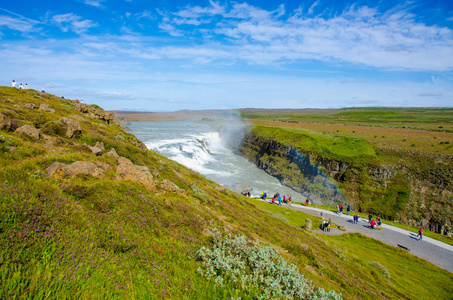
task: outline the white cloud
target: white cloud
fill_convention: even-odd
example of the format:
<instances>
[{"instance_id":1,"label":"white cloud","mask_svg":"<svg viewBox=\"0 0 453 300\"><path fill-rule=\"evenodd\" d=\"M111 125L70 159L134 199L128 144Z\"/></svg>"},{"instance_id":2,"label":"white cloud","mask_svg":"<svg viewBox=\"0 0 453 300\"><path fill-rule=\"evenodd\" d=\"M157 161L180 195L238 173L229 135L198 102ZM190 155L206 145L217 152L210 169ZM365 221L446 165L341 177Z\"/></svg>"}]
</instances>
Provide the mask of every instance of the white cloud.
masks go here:
<instances>
[{"instance_id":1,"label":"white cloud","mask_svg":"<svg viewBox=\"0 0 453 300\"><path fill-rule=\"evenodd\" d=\"M102 2L104 1L102 0L83 0L83 4L84 2L85 4L97 7L100 7Z\"/></svg>"},{"instance_id":2,"label":"white cloud","mask_svg":"<svg viewBox=\"0 0 453 300\"><path fill-rule=\"evenodd\" d=\"M218 40L227 47L229 42L234 42L239 49L238 53L249 52L241 58L247 58L250 63L275 62L279 63L287 61L312 59L326 61L337 61L387 69L428 70L443 71L453 69L453 33L451 29L418 23L414 15L405 9L397 7L381 14L376 8L352 6L348 9L332 17L323 15L311 16L311 12L319 2L315 1L307 14L303 14L301 9L296 10L285 20L281 17L286 13L283 5L274 11L269 11L243 3L236 3L231 7L219 7L214 10L210 7L189 7L165 16L160 28L175 36L196 34L201 33L205 36L210 36L206 32L215 33ZM179 29L181 25L196 25L191 31Z\"/></svg>"},{"instance_id":3,"label":"white cloud","mask_svg":"<svg viewBox=\"0 0 453 300\"><path fill-rule=\"evenodd\" d=\"M79 16L75 15L71 13L64 14L56 15L52 17L52 21L64 32L68 32L69 30L73 31L78 34L84 33L89 29L98 25L94 22L86 19L84 20Z\"/></svg>"},{"instance_id":4,"label":"white cloud","mask_svg":"<svg viewBox=\"0 0 453 300\"><path fill-rule=\"evenodd\" d=\"M309 15L313 14L313 11L315 7L319 4L319 0L316 1L312 4L308 10L308 14L311 14Z\"/></svg>"}]
</instances>

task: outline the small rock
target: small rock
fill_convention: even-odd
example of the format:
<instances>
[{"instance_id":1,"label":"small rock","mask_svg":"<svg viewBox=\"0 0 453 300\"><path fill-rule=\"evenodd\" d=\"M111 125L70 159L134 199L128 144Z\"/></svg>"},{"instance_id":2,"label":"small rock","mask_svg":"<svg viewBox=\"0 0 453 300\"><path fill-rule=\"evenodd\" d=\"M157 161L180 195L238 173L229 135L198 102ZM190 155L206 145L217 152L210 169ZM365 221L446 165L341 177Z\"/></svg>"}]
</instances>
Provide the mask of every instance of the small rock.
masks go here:
<instances>
[{"instance_id":1,"label":"small rock","mask_svg":"<svg viewBox=\"0 0 453 300\"><path fill-rule=\"evenodd\" d=\"M312 220L310 219L306 219L305 228L305 230L311 231L312 229Z\"/></svg>"},{"instance_id":2,"label":"small rock","mask_svg":"<svg viewBox=\"0 0 453 300\"><path fill-rule=\"evenodd\" d=\"M39 110L51 113L55 113L55 109L52 108L49 104L43 103L41 104L40 105L38 109Z\"/></svg>"},{"instance_id":3,"label":"small rock","mask_svg":"<svg viewBox=\"0 0 453 300\"><path fill-rule=\"evenodd\" d=\"M60 122L64 123L67 127L66 136L70 138L76 137L80 137L82 134L81 126L80 123L72 119L66 118L68 117L64 117L60 119Z\"/></svg>"},{"instance_id":4,"label":"small rock","mask_svg":"<svg viewBox=\"0 0 453 300\"><path fill-rule=\"evenodd\" d=\"M119 156L114 148L111 148L111 150L104 154L106 155L115 157L119 157Z\"/></svg>"},{"instance_id":5,"label":"small rock","mask_svg":"<svg viewBox=\"0 0 453 300\"><path fill-rule=\"evenodd\" d=\"M37 140L39 140L40 136L40 131L34 127L30 125L25 125L16 129L17 132L22 133L31 138Z\"/></svg>"}]
</instances>

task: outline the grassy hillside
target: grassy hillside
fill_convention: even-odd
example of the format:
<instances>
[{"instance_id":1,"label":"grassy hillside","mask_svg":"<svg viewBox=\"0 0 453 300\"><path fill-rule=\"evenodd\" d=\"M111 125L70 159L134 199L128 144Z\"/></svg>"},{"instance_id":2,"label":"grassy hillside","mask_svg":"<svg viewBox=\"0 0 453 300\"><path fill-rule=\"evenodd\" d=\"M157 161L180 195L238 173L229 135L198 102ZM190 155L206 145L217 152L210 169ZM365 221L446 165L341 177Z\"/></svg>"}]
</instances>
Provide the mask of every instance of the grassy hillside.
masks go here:
<instances>
[{"instance_id":1,"label":"grassy hillside","mask_svg":"<svg viewBox=\"0 0 453 300\"><path fill-rule=\"evenodd\" d=\"M235 299L280 298L332 299L316 287L341 293L345 299L420 299L438 295L437 299L447 299L451 296L452 274L399 250L357 235L329 238L302 230L303 219L310 218L300 212L288 219L285 212L275 213L223 188L186 168L144 148L142 143L115 123L105 118L97 106L80 106L77 102L34 91L0 87L0 297L6 299ZM69 124L62 116L79 123L79 132L68 137ZM128 175L121 170L125 166L145 175L145 179ZM230 259L227 253L236 253L247 260ZM31 133L19 132L27 125L32 126ZM257 279L253 274L262 274L265 280ZM308 283L296 273L306 277L313 283ZM65 166L74 166L71 174ZM111 155L114 148L119 157ZM247 238L235 239L234 234ZM80 166L91 167L86 172ZM58 161L60 168L52 169Z\"/></svg>"}]
</instances>

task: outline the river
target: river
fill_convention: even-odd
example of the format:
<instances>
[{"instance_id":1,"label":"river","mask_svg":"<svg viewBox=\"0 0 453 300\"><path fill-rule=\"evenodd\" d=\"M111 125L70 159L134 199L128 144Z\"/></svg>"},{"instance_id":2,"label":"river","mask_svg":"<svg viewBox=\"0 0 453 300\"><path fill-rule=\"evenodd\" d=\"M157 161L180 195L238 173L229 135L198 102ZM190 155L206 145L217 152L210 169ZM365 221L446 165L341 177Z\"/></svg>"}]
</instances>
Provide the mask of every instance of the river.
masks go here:
<instances>
[{"instance_id":1,"label":"river","mask_svg":"<svg viewBox=\"0 0 453 300\"><path fill-rule=\"evenodd\" d=\"M142 141L148 148L197 172L225 187L232 189L239 184L244 184L252 187L250 195L258 197L264 190L269 197L278 192L282 195L290 195L294 201L301 202L305 201L305 197L289 188L281 185L279 181L259 168L253 163L235 153L230 144L230 139L227 134L221 134L209 125L192 121L141 121L139 122L130 122L128 126L130 132Z\"/></svg>"}]
</instances>

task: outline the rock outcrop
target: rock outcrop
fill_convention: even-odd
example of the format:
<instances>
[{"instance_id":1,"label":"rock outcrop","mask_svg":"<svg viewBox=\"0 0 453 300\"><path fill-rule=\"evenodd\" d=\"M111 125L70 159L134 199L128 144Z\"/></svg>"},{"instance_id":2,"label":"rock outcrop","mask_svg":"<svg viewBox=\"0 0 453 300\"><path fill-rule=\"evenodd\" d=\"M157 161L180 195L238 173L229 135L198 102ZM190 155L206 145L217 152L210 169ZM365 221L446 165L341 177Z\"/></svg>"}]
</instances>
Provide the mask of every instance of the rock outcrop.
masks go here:
<instances>
[{"instance_id":1,"label":"rock outcrop","mask_svg":"<svg viewBox=\"0 0 453 300\"><path fill-rule=\"evenodd\" d=\"M38 109L39 110L51 113L55 113L55 109L52 108L49 104L43 103L41 104L40 105Z\"/></svg>"},{"instance_id":2,"label":"rock outcrop","mask_svg":"<svg viewBox=\"0 0 453 300\"><path fill-rule=\"evenodd\" d=\"M16 129L16 132L21 133L30 138L34 140L39 140L40 138L40 130L30 125L25 125Z\"/></svg>"},{"instance_id":3,"label":"rock outcrop","mask_svg":"<svg viewBox=\"0 0 453 300\"><path fill-rule=\"evenodd\" d=\"M127 180L136 181L141 183L149 189L154 190L156 189L155 184L153 180L153 177L148 167L144 166L139 166L134 164L128 159L120 156L117 160L118 164L117 168L117 172L123 179Z\"/></svg>"},{"instance_id":4,"label":"rock outcrop","mask_svg":"<svg viewBox=\"0 0 453 300\"><path fill-rule=\"evenodd\" d=\"M47 169L47 173L52 176L59 178L66 176L73 177L78 174L89 175L95 177L104 177L106 172L112 168L110 165L98 162L78 161L68 165L58 162L53 162Z\"/></svg>"},{"instance_id":5,"label":"rock outcrop","mask_svg":"<svg viewBox=\"0 0 453 300\"><path fill-rule=\"evenodd\" d=\"M81 126L79 122L72 119L70 118L64 117L60 119L60 123L61 122L67 126L66 136L70 138L77 138L81 136L82 135L82 131Z\"/></svg>"}]
</instances>

